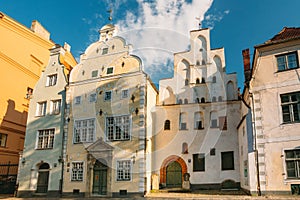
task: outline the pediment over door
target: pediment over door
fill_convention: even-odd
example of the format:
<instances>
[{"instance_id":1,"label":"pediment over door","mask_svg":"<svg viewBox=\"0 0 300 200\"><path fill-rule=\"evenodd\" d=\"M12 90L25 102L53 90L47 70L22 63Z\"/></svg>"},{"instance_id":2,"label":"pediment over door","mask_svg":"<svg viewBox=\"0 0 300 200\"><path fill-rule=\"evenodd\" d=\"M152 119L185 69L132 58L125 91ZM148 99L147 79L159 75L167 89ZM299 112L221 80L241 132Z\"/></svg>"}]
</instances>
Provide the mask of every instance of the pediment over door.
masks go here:
<instances>
[{"instance_id":1,"label":"pediment over door","mask_svg":"<svg viewBox=\"0 0 300 200\"><path fill-rule=\"evenodd\" d=\"M109 151L113 151L114 147L113 147L105 142L104 143L103 138L101 138L99 139L85 149L89 152L98 152Z\"/></svg>"}]
</instances>

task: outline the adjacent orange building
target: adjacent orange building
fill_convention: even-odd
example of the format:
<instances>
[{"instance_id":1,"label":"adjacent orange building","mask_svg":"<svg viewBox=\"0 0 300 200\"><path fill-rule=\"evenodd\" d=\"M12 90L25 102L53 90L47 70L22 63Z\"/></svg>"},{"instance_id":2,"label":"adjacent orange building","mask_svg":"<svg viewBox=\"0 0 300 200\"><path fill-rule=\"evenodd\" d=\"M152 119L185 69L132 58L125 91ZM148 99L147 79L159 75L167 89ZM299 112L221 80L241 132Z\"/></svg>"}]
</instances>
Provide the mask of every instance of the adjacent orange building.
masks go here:
<instances>
[{"instance_id":1,"label":"adjacent orange building","mask_svg":"<svg viewBox=\"0 0 300 200\"><path fill-rule=\"evenodd\" d=\"M1 76L0 83L0 163L19 163L19 152L23 150L26 126L27 115L29 104L31 94L35 85L48 62L50 55L49 49L56 44L50 39L50 34L39 22L35 21L32 22L31 28L28 28L1 12L0 13L0 71ZM66 65L71 67L76 65L76 61L70 52L70 46L66 44L64 47L66 51L61 61Z\"/></svg>"}]
</instances>

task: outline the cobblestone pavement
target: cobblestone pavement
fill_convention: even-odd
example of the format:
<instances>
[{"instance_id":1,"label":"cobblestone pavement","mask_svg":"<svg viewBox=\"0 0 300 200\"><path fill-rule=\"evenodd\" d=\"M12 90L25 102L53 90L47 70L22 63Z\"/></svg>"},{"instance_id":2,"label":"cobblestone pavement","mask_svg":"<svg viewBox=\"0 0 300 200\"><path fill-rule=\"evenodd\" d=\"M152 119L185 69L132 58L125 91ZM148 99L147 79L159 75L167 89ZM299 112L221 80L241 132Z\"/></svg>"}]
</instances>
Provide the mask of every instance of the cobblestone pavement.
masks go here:
<instances>
[{"instance_id":1,"label":"cobblestone pavement","mask_svg":"<svg viewBox=\"0 0 300 200\"><path fill-rule=\"evenodd\" d=\"M270 200L295 200L299 199L300 200L300 196L295 196L291 195L285 196L264 196L256 197L258 196L236 195L215 195L205 194L185 193L153 193L145 197L125 198L110 198L108 199L116 200L126 199L141 200L169 200L167 199L175 200L198 200L196 199L203 200ZM97 200L107 199L108 198L53 198L18 198L6 195L0 195L0 199L11 200L44 200L48 199L53 200L78 200L82 199Z\"/></svg>"}]
</instances>

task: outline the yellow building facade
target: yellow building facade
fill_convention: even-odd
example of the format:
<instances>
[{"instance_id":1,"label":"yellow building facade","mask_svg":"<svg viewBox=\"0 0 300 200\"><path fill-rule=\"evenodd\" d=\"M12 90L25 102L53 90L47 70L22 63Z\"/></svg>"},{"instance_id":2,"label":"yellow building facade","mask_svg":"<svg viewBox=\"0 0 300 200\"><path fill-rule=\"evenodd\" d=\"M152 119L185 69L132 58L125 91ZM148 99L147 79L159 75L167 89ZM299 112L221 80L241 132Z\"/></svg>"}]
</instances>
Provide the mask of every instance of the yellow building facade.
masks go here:
<instances>
[{"instance_id":1,"label":"yellow building facade","mask_svg":"<svg viewBox=\"0 0 300 200\"><path fill-rule=\"evenodd\" d=\"M50 38L50 34L39 22L35 21L32 22L31 28L28 28L1 12L0 13L0 44L0 72L2 75L0 82L1 87L0 106L0 163L19 163L19 152L23 150L29 101L35 85L39 79L41 74L48 62L50 55L49 49L54 46L54 42ZM69 51L66 52L61 61L63 63L68 66L74 66L77 62ZM68 48L68 44L64 47Z\"/></svg>"}]
</instances>

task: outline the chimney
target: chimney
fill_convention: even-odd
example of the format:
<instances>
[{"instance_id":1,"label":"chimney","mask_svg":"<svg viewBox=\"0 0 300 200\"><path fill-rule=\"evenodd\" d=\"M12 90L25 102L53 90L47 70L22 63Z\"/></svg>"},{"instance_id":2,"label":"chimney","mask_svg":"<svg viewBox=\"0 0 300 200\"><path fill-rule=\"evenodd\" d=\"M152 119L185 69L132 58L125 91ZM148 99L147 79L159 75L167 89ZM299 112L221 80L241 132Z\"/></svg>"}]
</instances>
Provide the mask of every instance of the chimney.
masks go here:
<instances>
[{"instance_id":1,"label":"chimney","mask_svg":"<svg viewBox=\"0 0 300 200\"><path fill-rule=\"evenodd\" d=\"M47 40L51 39L50 38L50 34L38 21L34 20L33 22L32 20L31 29L32 31L41 37Z\"/></svg>"},{"instance_id":2,"label":"chimney","mask_svg":"<svg viewBox=\"0 0 300 200\"><path fill-rule=\"evenodd\" d=\"M242 51L243 58L244 68L244 73L245 83L248 83L250 80L251 73L250 64L250 57L249 48Z\"/></svg>"}]
</instances>

